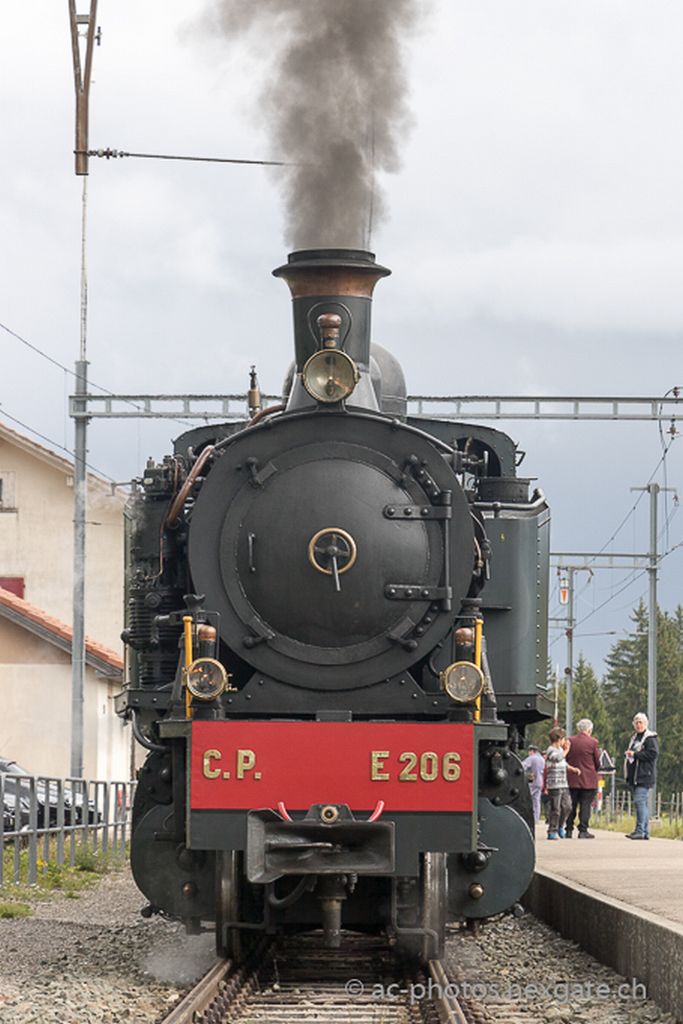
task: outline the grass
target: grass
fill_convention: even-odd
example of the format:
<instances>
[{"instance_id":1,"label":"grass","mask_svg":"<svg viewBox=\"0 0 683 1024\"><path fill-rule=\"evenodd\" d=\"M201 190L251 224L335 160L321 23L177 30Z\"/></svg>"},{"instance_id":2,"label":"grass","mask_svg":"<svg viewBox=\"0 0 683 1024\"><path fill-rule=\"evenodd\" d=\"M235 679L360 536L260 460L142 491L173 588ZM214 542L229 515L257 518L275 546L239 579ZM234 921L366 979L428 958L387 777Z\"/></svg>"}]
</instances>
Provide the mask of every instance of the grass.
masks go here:
<instances>
[{"instance_id":1,"label":"grass","mask_svg":"<svg viewBox=\"0 0 683 1024\"><path fill-rule=\"evenodd\" d=\"M22 918L30 916L31 910L30 906L26 903L6 901L0 901L0 919L5 919Z\"/></svg>"},{"instance_id":2,"label":"grass","mask_svg":"<svg viewBox=\"0 0 683 1024\"><path fill-rule=\"evenodd\" d=\"M77 898L107 873L121 869L127 861L127 855L120 852L104 854L100 850L94 851L89 847L78 845L75 850L74 864L58 864L56 860L56 845L52 841L47 860L39 858L37 862L37 882L31 886L28 882L29 861L27 848L20 850L18 881L14 880L15 853L12 845L3 852L5 884L0 889L0 918L12 918L29 916L36 904L58 896Z\"/></svg>"},{"instance_id":3,"label":"grass","mask_svg":"<svg viewBox=\"0 0 683 1024\"><path fill-rule=\"evenodd\" d=\"M660 819L650 818L650 834L655 838L683 839L683 820L670 820L664 816ZM593 822L595 826L602 829L624 833L631 833L635 828L635 817L631 815L621 815L608 821L599 816L594 817Z\"/></svg>"}]
</instances>

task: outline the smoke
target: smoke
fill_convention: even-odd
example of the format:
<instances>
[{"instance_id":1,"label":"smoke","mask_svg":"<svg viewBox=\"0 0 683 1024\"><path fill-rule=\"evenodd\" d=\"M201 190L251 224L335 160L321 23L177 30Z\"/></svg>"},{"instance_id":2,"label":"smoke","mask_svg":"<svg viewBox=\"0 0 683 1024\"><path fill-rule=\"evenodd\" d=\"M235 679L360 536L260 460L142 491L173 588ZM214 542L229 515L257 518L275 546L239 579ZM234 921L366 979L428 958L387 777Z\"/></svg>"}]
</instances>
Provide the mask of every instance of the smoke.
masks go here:
<instances>
[{"instance_id":1,"label":"smoke","mask_svg":"<svg viewBox=\"0 0 683 1024\"><path fill-rule=\"evenodd\" d=\"M296 249L321 246L369 247L372 231L388 212L377 174L399 170L401 145L412 122L408 108L404 48L418 22L425 0L213 0L213 21L229 39L257 33L258 51L272 61L266 85L257 105L258 115L265 117L269 130L272 158L286 161L290 166L277 170L285 188L287 242Z\"/></svg>"}]
</instances>

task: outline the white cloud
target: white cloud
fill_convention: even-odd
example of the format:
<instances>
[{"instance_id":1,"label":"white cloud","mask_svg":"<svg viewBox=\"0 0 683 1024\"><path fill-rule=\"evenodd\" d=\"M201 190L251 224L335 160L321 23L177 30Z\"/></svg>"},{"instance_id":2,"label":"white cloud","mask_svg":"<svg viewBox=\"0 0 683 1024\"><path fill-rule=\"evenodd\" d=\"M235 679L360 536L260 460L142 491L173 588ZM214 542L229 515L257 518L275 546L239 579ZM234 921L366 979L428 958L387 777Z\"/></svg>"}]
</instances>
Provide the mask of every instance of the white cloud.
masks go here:
<instances>
[{"instance_id":1,"label":"white cloud","mask_svg":"<svg viewBox=\"0 0 683 1024\"><path fill-rule=\"evenodd\" d=\"M440 296L448 294L448 315L456 319L492 319L553 325L564 330L587 331L683 332L683 289L681 279L683 264L683 238L670 240L634 239L618 242L596 242L516 237L507 244L471 252L452 251L441 246L415 264L414 287L429 306L437 305Z\"/></svg>"}]
</instances>

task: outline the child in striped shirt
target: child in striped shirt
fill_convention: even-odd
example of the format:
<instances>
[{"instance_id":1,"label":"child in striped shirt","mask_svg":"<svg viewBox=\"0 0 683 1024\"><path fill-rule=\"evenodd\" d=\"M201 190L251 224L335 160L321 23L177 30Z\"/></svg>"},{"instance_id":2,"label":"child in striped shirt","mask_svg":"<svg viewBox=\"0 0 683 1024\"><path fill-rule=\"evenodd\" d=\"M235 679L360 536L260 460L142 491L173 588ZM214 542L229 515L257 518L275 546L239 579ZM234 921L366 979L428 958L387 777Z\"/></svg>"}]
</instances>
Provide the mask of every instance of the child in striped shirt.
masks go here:
<instances>
[{"instance_id":1,"label":"child in striped shirt","mask_svg":"<svg viewBox=\"0 0 683 1024\"><path fill-rule=\"evenodd\" d=\"M551 743L546 752L546 786L549 796L548 827L548 840L555 840L566 836L565 824L571 809L571 798L567 778L568 771L580 774L580 769L568 764L566 758L571 745L563 729L557 726L550 730L549 737Z\"/></svg>"}]
</instances>

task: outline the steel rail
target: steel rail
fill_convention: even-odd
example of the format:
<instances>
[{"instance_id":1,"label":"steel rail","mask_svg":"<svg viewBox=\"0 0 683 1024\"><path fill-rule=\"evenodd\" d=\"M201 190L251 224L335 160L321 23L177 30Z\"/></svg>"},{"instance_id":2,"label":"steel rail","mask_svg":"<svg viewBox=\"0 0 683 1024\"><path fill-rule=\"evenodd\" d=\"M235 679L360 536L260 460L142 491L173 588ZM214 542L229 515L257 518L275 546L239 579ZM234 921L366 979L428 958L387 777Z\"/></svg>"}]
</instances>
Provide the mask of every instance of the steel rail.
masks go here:
<instances>
[{"instance_id":1,"label":"steel rail","mask_svg":"<svg viewBox=\"0 0 683 1024\"><path fill-rule=\"evenodd\" d=\"M188 1024L192 1021L195 1014L203 1013L211 1004L218 993L220 984L230 975L232 966L230 961L218 960L209 970L183 998L163 1020L164 1024Z\"/></svg>"},{"instance_id":2,"label":"steel rail","mask_svg":"<svg viewBox=\"0 0 683 1024\"><path fill-rule=\"evenodd\" d=\"M437 1004L441 1010L444 1024L470 1024L456 996L453 992L454 984L449 980L441 960L430 960L428 965L430 978L441 992L441 996L437 998Z\"/></svg>"},{"instance_id":3,"label":"steel rail","mask_svg":"<svg viewBox=\"0 0 683 1024\"><path fill-rule=\"evenodd\" d=\"M441 1024L471 1024L456 996L457 986L449 979L442 961L432 960L427 964L427 979L415 964L416 973L387 947L376 965L376 979L370 980L367 974L367 960L377 956L377 949L372 950L361 942L327 960L328 951L293 945L289 949L266 943L245 965L235 965L229 961L218 961L163 1019L163 1024L187 1024L244 1020L254 1024L268 1024L296 1020L324 1023L343 1020L350 1024L369 1024L381 1019L385 1024L424 1021L433 1022L437 1016ZM384 984L393 977L395 992L384 997L376 995L374 988ZM351 976L362 972L365 982ZM347 987L357 981L360 990ZM302 976L300 968L309 965ZM419 999L413 993L422 989Z\"/></svg>"}]
</instances>

